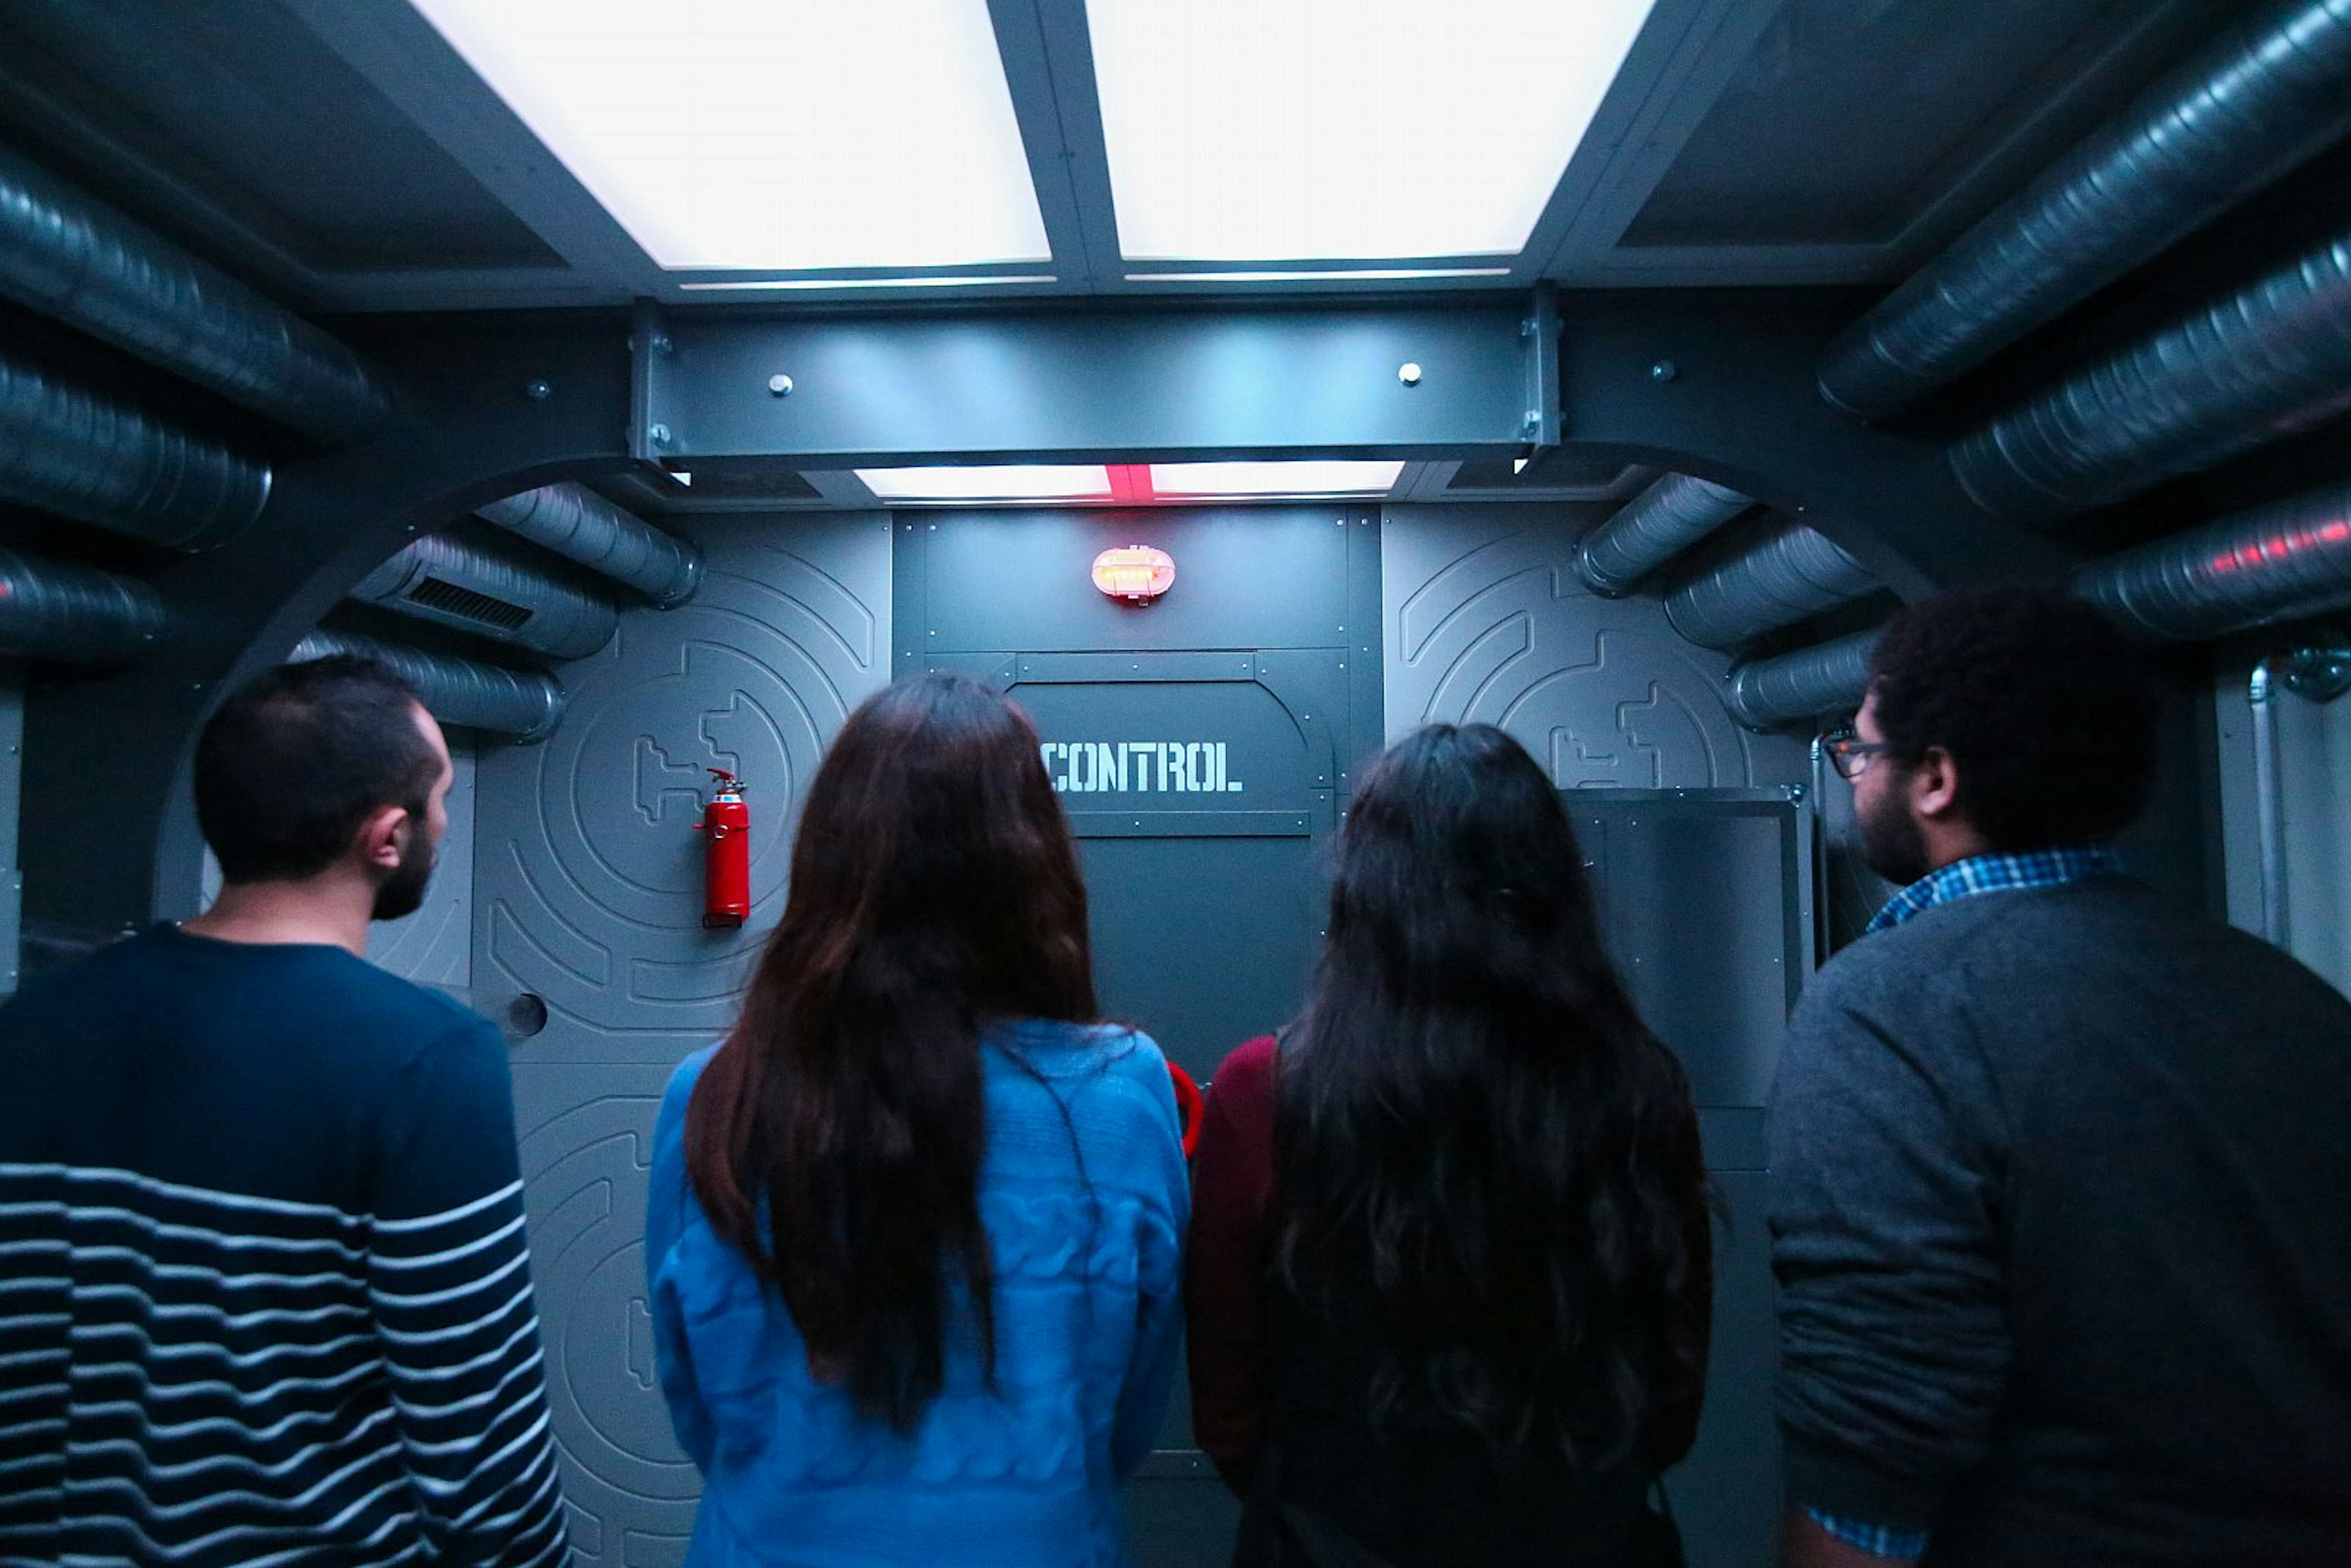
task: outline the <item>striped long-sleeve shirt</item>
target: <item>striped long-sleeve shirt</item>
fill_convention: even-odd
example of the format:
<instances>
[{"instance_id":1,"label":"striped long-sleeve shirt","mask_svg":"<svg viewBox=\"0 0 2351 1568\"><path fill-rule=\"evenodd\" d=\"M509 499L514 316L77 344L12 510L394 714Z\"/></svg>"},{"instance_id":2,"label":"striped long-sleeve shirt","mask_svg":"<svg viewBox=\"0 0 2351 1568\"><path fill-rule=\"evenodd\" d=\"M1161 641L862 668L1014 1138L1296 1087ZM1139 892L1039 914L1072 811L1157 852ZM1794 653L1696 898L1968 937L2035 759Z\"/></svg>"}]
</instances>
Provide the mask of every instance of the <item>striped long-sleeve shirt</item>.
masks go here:
<instances>
[{"instance_id":1,"label":"striped long-sleeve shirt","mask_svg":"<svg viewBox=\"0 0 2351 1568\"><path fill-rule=\"evenodd\" d=\"M221 944L164 928L37 984L0 1012L0 1563L165 1561L193 1563L555 1563L567 1553L529 1275L506 1063L494 1032L455 1006L331 947Z\"/></svg>"}]
</instances>

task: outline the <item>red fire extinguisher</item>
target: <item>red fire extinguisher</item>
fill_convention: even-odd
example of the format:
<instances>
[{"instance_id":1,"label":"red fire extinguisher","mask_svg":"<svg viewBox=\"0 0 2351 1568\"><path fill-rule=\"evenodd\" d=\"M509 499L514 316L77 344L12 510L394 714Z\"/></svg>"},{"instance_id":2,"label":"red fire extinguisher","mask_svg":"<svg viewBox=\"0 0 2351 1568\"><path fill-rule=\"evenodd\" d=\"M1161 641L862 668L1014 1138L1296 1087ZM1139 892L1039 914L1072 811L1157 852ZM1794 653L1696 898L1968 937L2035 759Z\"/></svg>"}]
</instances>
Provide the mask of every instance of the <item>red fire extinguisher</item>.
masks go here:
<instances>
[{"instance_id":1,"label":"red fire extinguisher","mask_svg":"<svg viewBox=\"0 0 2351 1568\"><path fill-rule=\"evenodd\" d=\"M748 816L741 780L726 770L713 768L714 794L696 829L705 834L705 906L701 924L707 928L741 927L750 912Z\"/></svg>"}]
</instances>

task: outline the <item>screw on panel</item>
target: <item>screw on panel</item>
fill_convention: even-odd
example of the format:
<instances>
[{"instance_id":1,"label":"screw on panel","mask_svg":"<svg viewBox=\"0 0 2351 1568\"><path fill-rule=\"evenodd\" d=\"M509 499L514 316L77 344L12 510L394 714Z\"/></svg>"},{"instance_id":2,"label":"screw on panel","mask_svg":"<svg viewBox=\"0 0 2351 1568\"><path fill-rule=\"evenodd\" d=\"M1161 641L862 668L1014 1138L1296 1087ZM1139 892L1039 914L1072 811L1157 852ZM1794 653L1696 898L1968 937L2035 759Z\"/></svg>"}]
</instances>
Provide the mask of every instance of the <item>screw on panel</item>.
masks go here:
<instances>
[{"instance_id":1,"label":"screw on panel","mask_svg":"<svg viewBox=\"0 0 2351 1568\"><path fill-rule=\"evenodd\" d=\"M1416 362L1407 361L1399 366L1397 372L1398 380L1404 386L1412 387L1419 384L1424 373L1422 366Z\"/></svg>"},{"instance_id":2,"label":"screw on panel","mask_svg":"<svg viewBox=\"0 0 2351 1568\"><path fill-rule=\"evenodd\" d=\"M1541 424L1541 410L1530 409L1525 412L1522 423L1522 430L1524 434L1531 435L1540 432Z\"/></svg>"},{"instance_id":3,"label":"screw on panel","mask_svg":"<svg viewBox=\"0 0 2351 1568\"><path fill-rule=\"evenodd\" d=\"M1677 366L1671 360L1661 360L1654 362L1649 369L1650 379L1660 383L1673 382L1678 375Z\"/></svg>"},{"instance_id":4,"label":"screw on panel","mask_svg":"<svg viewBox=\"0 0 2351 1568\"><path fill-rule=\"evenodd\" d=\"M672 444L673 437L670 428L664 423L657 423L650 427L648 434L651 442L655 447L667 448Z\"/></svg>"},{"instance_id":5,"label":"screw on panel","mask_svg":"<svg viewBox=\"0 0 2351 1568\"><path fill-rule=\"evenodd\" d=\"M526 384L525 395L532 401L544 401L551 395L551 384L546 381L534 379Z\"/></svg>"},{"instance_id":6,"label":"screw on panel","mask_svg":"<svg viewBox=\"0 0 2351 1568\"><path fill-rule=\"evenodd\" d=\"M771 394L778 397L789 396L794 389L794 382L791 377L787 374L778 373L770 376L767 382L768 389Z\"/></svg>"}]
</instances>

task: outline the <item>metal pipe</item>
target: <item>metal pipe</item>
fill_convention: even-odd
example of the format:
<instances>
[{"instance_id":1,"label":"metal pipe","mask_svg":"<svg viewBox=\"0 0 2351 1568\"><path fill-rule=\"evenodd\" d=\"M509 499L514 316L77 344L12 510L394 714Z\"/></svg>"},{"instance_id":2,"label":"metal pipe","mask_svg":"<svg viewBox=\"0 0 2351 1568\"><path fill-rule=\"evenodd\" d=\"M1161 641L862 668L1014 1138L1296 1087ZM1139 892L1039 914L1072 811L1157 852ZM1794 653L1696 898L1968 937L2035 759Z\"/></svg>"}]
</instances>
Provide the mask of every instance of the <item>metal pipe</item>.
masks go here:
<instances>
[{"instance_id":1,"label":"metal pipe","mask_svg":"<svg viewBox=\"0 0 2351 1568\"><path fill-rule=\"evenodd\" d=\"M1687 640L1709 648L1726 649L1770 629L1794 623L1813 614L1865 595L1878 585L1875 575L1838 546L1807 526L1790 520L1776 524L1735 557L1678 583L1666 598L1668 622Z\"/></svg>"},{"instance_id":2,"label":"metal pipe","mask_svg":"<svg viewBox=\"0 0 2351 1568\"><path fill-rule=\"evenodd\" d=\"M1824 354L1818 382L1827 402L1866 418L1900 413L2157 254L2224 209L2278 178L2351 126L2351 0L2283 0L2224 27L2211 44L2143 92L2112 122L2074 148L1834 340Z\"/></svg>"},{"instance_id":3,"label":"metal pipe","mask_svg":"<svg viewBox=\"0 0 2351 1568\"><path fill-rule=\"evenodd\" d=\"M442 722L505 734L525 744L545 738L561 719L568 695L555 676L537 672L517 671L344 632L320 630L303 639L288 659L292 663L340 653L367 656L385 664L415 687L428 712Z\"/></svg>"},{"instance_id":4,"label":"metal pipe","mask_svg":"<svg viewBox=\"0 0 2351 1568\"><path fill-rule=\"evenodd\" d=\"M2292 432L2307 429L2351 408L2351 235L2335 238L2234 295L2194 313L1989 423L1950 449L1949 464L1967 492L1985 511L2026 522L2048 522L2071 511L2115 500L2169 476L2199 470Z\"/></svg>"},{"instance_id":5,"label":"metal pipe","mask_svg":"<svg viewBox=\"0 0 2351 1568\"><path fill-rule=\"evenodd\" d=\"M1729 523L1754 504L1751 498L1732 488L1681 473L1663 475L1578 544L1576 561L1579 577L1594 592L1612 599L1629 593L1645 575Z\"/></svg>"},{"instance_id":6,"label":"metal pipe","mask_svg":"<svg viewBox=\"0 0 2351 1568\"><path fill-rule=\"evenodd\" d=\"M218 543L258 517L269 495L271 470L214 444L158 423L135 411L57 383L37 369L0 357L0 497L168 547L195 551Z\"/></svg>"},{"instance_id":7,"label":"metal pipe","mask_svg":"<svg viewBox=\"0 0 2351 1568\"><path fill-rule=\"evenodd\" d=\"M699 585L704 561L699 548L653 527L583 486L568 484L538 487L479 507L481 517L590 569L632 587L664 610L691 599Z\"/></svg>"},{"instance_id":8,"label":"metal pipe","mask_svg":"<svg viewBox=\"0 0 2351 1568\"><path fill-rule=\"evenodd\" d=\"M444 537L425 535L391 557L351 590L349 598L531 649L561 660L584 658L602 649L617 632L618 612L604 600L531 569L483 553Z\"/></svg>"},{"instance_id":9,"label":"metal pipe","mask_svg":"<svg viewBox=\"0 0 2351 1568\"><path fill-rule=\"evenodd\" d=\"M2351 601L2351 484L2340 484L2128 549L2085 567L2074 577L2073 592L2100 607L2115 623L2145 635L2173 640L2200 639L2322 612Z\"/></svg>"},{"instance_id":10,"label":"metal pipe","mask_svg":"<svg viewBox=\"0 0 2351 1568\"><path fill-rule=\"evenodd\" d=\"M133 221L91 200L15 153L0 149L0 292L277 422L332 444L353 441L379 426L391 411L390 395L355 353L325 333Z\"/></svg>"},{"instance_id":11,"label":"metal pipe","mask_svg":"<svg viewBox=\"0 0 2351 1568\"><path fill-rule=\"evenodd\" d=\"M1878 634L1875 629L1773 658L1735 664L1726 678L1724 704L1733 718L1750 729L1762 731L1834 712L1850 711L1859 706L1866 688L1869 655Z\"/></svg>"},{"instance_id":12,"label":"metal pipe","mask_svg":"<svg viewBox=\"0 0 2351 1568\"><path fill-rule=\"evenodd\" d=\"M2262 934L2265 940L2282 947L2286 945L2289 925L2286 880L2287 867L2282 827L2282 798L2274 718L2275 689L2268 658L2255 664L2248 685L2254 757L2257 849L2261 886Z\"/></svg>"},{"instance_id":13,"label":"metal pipe","mask_svg":"<svg viewBox=\"0 0 2351 1568\"><path fill-rule=\"evenodd\" d=\"M104 667L132 664L151 653L165 628L166 614L162 598L147 583L94 569L48 561L0 547L0 653L66 664Z\"/></svg>"}]
</instances>

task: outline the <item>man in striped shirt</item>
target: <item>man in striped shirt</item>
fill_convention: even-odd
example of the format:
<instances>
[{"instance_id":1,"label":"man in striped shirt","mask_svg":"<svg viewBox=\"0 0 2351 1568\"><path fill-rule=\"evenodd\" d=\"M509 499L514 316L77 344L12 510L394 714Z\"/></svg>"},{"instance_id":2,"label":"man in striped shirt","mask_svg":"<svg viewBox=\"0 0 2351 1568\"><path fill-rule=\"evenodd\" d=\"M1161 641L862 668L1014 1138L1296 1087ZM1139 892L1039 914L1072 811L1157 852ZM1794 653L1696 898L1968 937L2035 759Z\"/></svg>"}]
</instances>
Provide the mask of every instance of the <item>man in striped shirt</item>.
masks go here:
<instances>
[{"instance_id":1,"label":"man in striped shirt","mask_svg":"<svg viewBox=\"0 0 2351 1568\"><path fill-rule=\"evenodd\" d=\"M0 1013L0 1562L230 1563L561 1563L568 1553L529 1277L507 1070L496 1032L460 1007L363 961L368 925L418 907L444 826L452 767L440 730L401 681L370 661L340 657L276 670L228 699L198 742L196 808L227 883L212 911L183 926L163 925L30 985Z\"/></svg>"}]
</instances>

